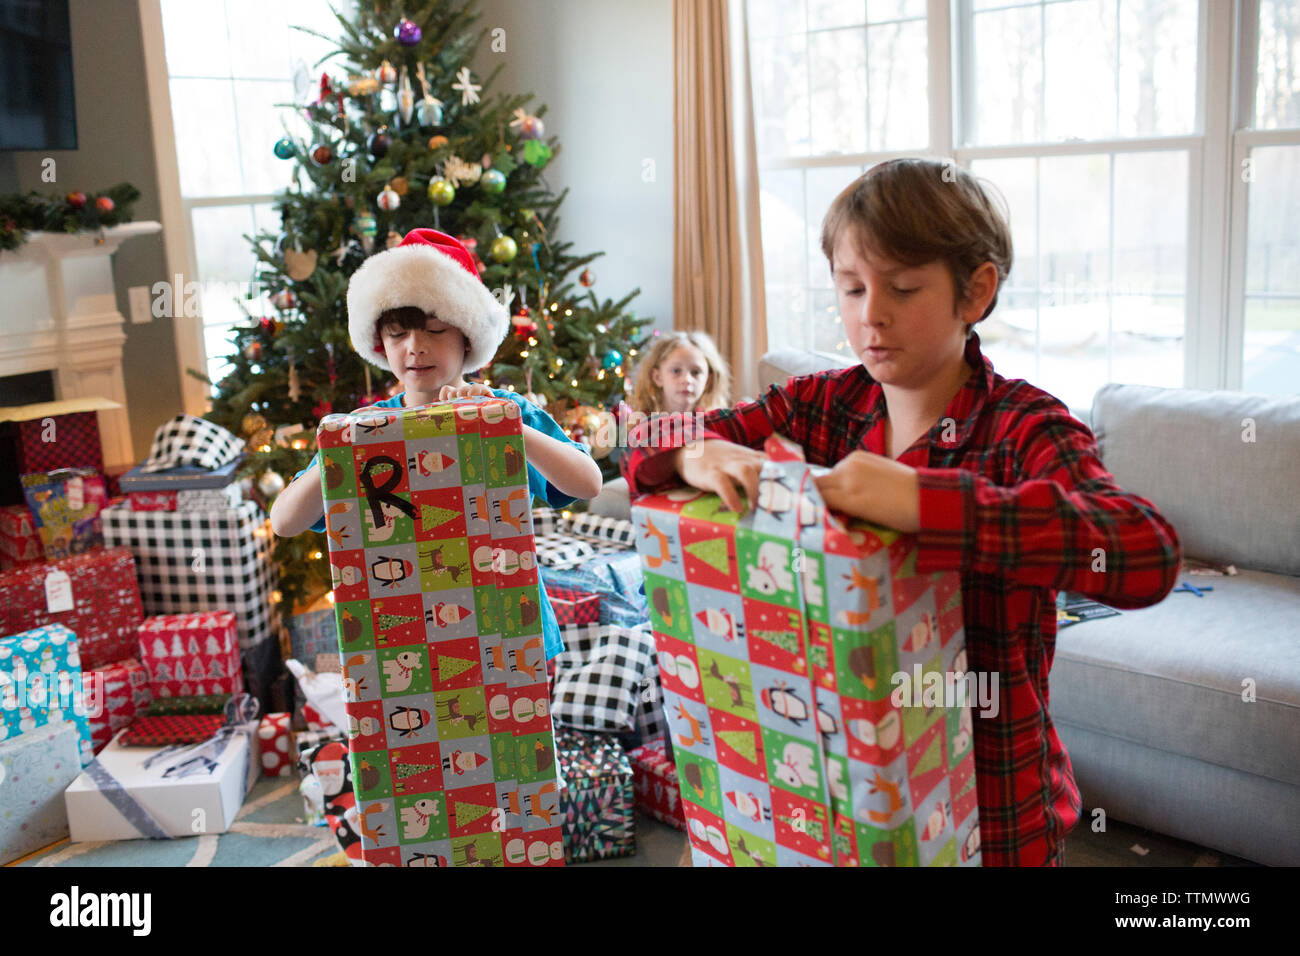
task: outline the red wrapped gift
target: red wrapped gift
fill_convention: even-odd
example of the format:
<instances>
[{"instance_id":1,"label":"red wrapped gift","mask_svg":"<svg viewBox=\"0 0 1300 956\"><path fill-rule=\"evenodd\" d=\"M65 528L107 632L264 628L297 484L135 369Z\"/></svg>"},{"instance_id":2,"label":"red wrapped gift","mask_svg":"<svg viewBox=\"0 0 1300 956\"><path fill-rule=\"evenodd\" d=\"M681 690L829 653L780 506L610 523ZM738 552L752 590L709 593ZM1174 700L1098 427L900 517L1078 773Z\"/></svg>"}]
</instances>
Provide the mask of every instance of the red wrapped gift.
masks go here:
<instances>
[{"instance_id":1,"label":"red wrapped gift","mask_svg":"<svg viewBox=\"0 0 1300 956\"><path fill-rule=\"evenodd\" d=\"M123 732L119 742L121 746L167 746L177 744L202 742L212 737L226 722L223 714L173 714L162 716L142 716Z\"/></svg>"},{"instance_id":2,"label":"red wrapped gift","mask_svg":"<svg viewBox=\"0 0 1300 956\"><path fill-rule=\"evenodd\" d=\"M185 697L218 694L238 694L244 690L235 616L232 611L222 610L147 617L138 627L140 655L149 672L151 689L155 697Z\"/></svg>"},{"instance_id":3,"label":"red wrapped gift","mask_svg":"<svg viewBox=\"0 0 1300 956\"><path fill-rule=\"evenodd\" d=\"M628 754L633 770L633 782L637 808L661 821L684 831L686 827L680 797L680 791L676 765L667 757L664 740L660 738L635 749Z\"/></svg>"},{"instance_id":4,"label":"red wrapped gift","mask_svg":"<svg viewBox=\"0 0 1300 956\"><path fill-rule=\"evenodd\" d=\"M302 705L301 712L308 731L323 731L335 729L333 724L308 703Z\"/></svg>"},{"instance_id":5,"label":"red wrapped gift","mask_svg":"<svg viewBox=\"0 0 1300 956\"><path fill-rule=\"evenodd\" d=\"M134 511L177 511L177 492L173 490L158 491L131 492L127 495L130 509Z\"/></svg>"},{"instance_id":6,"label":"red wrapped gift","mask_svg":"<svg viewBox=\"0 0 1300 956\"><path fill-rule=\"evenodd\" d=\"M119 403L99 398L82 398L0 409L0 456L13 463L15 474L45 471L66 467L90 467L98 471L104 470L97 411L122 408Z\"/></svg>"},{"instance_id":7,"label":"red wrapped gift","mask_svg":"<svg viewBox=\"0 0 1300 956\"><path fill-rule=\"evenodd\" d=\"M88 720L93 748L97 752L109 743L117 731L131 724L138 714L143 714L153 700L147 669L138 659L129 658L89 671L85 677Z\"/></svg>"},{"instance_id":8,"label":"red wrapped gift","mask_svg":"<svg viewBox=\"0 0 1300 956\"><path fill-rule=\"evenodd\" d=\"M548 585L547 594L559 625L598 623L600 604L599 595L575 589Z\"/></svg>"},{"instance_id":9,"label":"red wrapped gift","mask_svg":"<svg viewBox=\"0 0 1300 956\"><path fill-rule=\"evenodd\" d=\"M29 510L25 504L16 504L0 508L0 570L21 566L42 560L43 554L40 538Z\"/></svg>"},{"instance_id":10,"label":"red wrapped gift","mask_svg":"<svg viewBox=\"0 0 1300 956\"><path fill-rule=\"evenodd\" d=\"M61 624L76 633L83 672L137 655L138 627L143 617L134 558L128 548L98 549L58 561L34 563L0 573L0 634L13 634L52 624Z\"/></svg>"},{"instance_id":11,"label":"red wrapped gift","mask_svg":"<svg viewBox=\"0 0 1300 956\"><path fill-rule=\"evenodd\" d=\"M286 712L265 715L260 722L258 731L263 775L273 777L291 776L293 769L294 759L290 753L290 726L291 714Z\"/></svg>"}]
</instances>

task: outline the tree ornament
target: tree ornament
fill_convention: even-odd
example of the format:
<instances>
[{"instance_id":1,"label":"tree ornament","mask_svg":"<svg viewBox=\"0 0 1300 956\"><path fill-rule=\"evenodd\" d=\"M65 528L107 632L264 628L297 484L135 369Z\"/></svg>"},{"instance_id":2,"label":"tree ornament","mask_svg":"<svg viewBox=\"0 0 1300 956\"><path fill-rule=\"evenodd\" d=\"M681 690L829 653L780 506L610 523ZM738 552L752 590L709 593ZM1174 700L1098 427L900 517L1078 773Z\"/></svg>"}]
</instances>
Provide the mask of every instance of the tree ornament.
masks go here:
<instances>
[{"instance_id":1,"label":"tree ornament","mask_svg":"<svg viewBox=\"0 0 1300 956\"><path fill-rule=\"evenodd\" d=\"M392 139L388 132L386 126L382 126L367 138L367 150L376 159L382 159L387 155L392 144Z\"/></svg>"},{"instance_id":2,"label":"tree ornament","mask_svg":"<svg viewBox=\"0 0 1300 956\"><path fill-rule=\"evenodd\" d=\"M492 168L492 157L490 152L485 152L480 159L480 166L485 170Z\"/></svg>"},{"instance_id":3,"label":"tree ornament","mask_svg":"<svg viewBox=\"0 0 1300 956\"><path fill-rule=\"evenodd\" d=\"M304 281L314 273L317 265L318 255L315 250L304 251L295 248L285 249L283 256L287 274L295 281Z\"/></svg>"},{"instance_id":4,"label":"tree ornament","mask_svg":"<svg viewBox=\"0 0 1300 956\"><path fill-rule=\"evenodd\" d=\"M455 200L455 187L443 177L436 177L430 181L427 192L429 198L435 205L445 207Z\"/></svg>"},{"instance_id":5,"label":"tree ornament","mask_svg":"<svg viewBox=\"0 0 1300 956\"><path fill-rule=\"evenodd\" d=\"M422 40L422 31L420 27L406 17L402 17L394 31L394 35L402 45L409 47L417 45Z\"/></svg>"},{"instance_id":6,"label":"tree ornament","mask_svg":"<svg viewBox=\"0 0 1300 956\"><path fill-rule=\"evenodd\" d=\"M370 95L380 90L380 82L374 77L368 76L349 77L349 83L347 87L348 96L356 97Z\"/></svg>"},{"instance_id":7,"label":"tree ornament","mask_svg":"<svg viewBox=\"0 0 1300 956\"><path fill-rule=\"evenodd\" d=\"M279 329L275 320L268 316L264 316L259 319L260 327L263 333L273 337Z\"/></svg>"},{"instance_id":8,"label":"tree ornament","mask_svg":"<svg viewBox=\"0 0 1300 956\"><path fill-rule=\"evenodd\" d=\"M538 140L544 135L544 125L538 117L528 114L524 109L520 108L514 111L510 126L521 139L528 140Z\"/></svg>"},{"instance_id":9,"label":"tree ornament","mask_svg":"<svg viewBox=\"0 0 1300 956\"><path fill-rule=\"evenodd\" d=\"M500 194L506 189L506 177L500 170L494 169L489 169L481 175L481 184L483 189L490 194Z\"/></svg>"},{"instance_id":10,"label":"tree ornament","mask_svg":"<svg viewBox=\"0 0 1300 956\"><path fill-rule=\"evenodd\" d=\"M443 168L443 175L457 187L478 182L483 174L481 167L475 163L468 163L455 156L451 156L445 162Z\"/></svg>"},{"instance_id":11,"label":"tree ornament","mask_svg":"<svg viewBox=\"0 0 1300 956\"><path fill-rule=\"evenodd\" d=\"M462 107L479 102L479 92L483 87L479 84L473 84L469 68L463 67L457 72L457 82L452 84L452 89L462 93Z\"/></svg>"},{"instance_id":12,"label":"tree ornament","mask_svg":"<svg viewBox=\"0 0 1300 956\"><path fill-rule=\"evenodd\" d=\"M100 196L95 201L97 211L102 215L106 215L112 212L114 208L114 202L110 197L104 196Z\"/></svg>"},{"instance_id":13,"label":"tree ornament","mask_svg":"<svg viewBox=\"0 0 1300 956\"><path fill-rule=\"evenodd\" d=\"M265 418L256 412L251 412L244 415L241 421L241 431L243 436L247 437L267 426L267 422Z\"/></svg>"},{"instance_id":14,"label":"tree ornament","mask_svg":"<svg viewBox=\"0 0 1300 956\"><path fill-rule=\"evenodd\" d=\"M428 128L440 126L443 121L442 102L433 96L426 93L417 106L416 113L417 122L420 127ZM430 149L435 148L430 140Z\"/></svg>"},{"instance_id":15,"label":"tree ornament","mask_svg":"<svg viewBox=\"0 0 1300 956\"><path fill-rule=\"evenodd\" d=\"M260 342L252 341L245 345L243 352L244 357L250 361L255 362L260 360L262 353L262 346Z\"/></svg>"},{"instance_id":16,"label":"tree ornament","mask_svg":"<svg viewBox=\"0 0 1300 956\"><path fill-rule=\"evenodd\" d=\"M275 156L280 159L285 160L293 158L295 151L293 141L287 137L283 137L274 144L273 151Z\"/></svg>"},{"instance_id":17,"label":"tree ornament","mask_svg":"<svg viewBox=\"0 0 1300 956\"><path fill-rule=\"evenodd\" d=\"M397 209L401 203L401 198L398 193L389 186L386 186L381 192L377 199L378 206L384 211L391 212Z\"/></svg>"},{"instance_id":18,"label":"tree ornament","mask_svg":"<svg viewBox=\"0 0 1300 956\"><path fill-rule=\"evenodd\" d=\"M490 249L491 258L500 263L511 262L517 255L517 245L514 239L507 235L502 235L494 239Z\"/></svg>"},{"instance_id":19,"label":"tree ornament","mask_svg":"<svg viewBox=\"0 0 1300 956\"><path fill-rule=\"evenodd\" d=\"M292 291L287 288L276 293L272 298L272 304L280 311L287 311L296 307L297 303L296 297Z\"/></svg>"},{"instance_id":20,"label":"tree ornament","mask_svg":"<svg viewBox=\"0 0 1300 956\"><path fill-rule=\"evenodd\" d=\"M381 86L387 86L396 82L398 77L397 71L388 60L384 60L381 65L375 72L375 78Z\"/></svg>"},{"instance_id":21,"label":"tree ornament","mask_svg":"<svg viewBox=\"0 0 1300 956\"><path fill-rule=\"evenodd\" d=\"M312 147L309 154L311 161L318 167L327 165L333 160L334 156L333 148L328 143L319 143Z\"/></svg>"},{"instance_id":22,"label":"tree ornament","mask_svg":"<svg viewBox=\"0 0 1300 956\"><path fill-rule=\"evenodd\" d=\"M581 273L579 280L584 287L591 287L595 281L595 277L591 270L588 268Z\"/></svg>"},{"instance_id":23,"label":"tree ornament","mask_svg":"<svg viewBox=\"0 0 1300 956\"><path fill-rule=\"evenodd\" d=\"M448 142L448 138L444 135L439 134L431 137L428 141L427 146L432 151L444 147Z\"/></svg>"},{"instance_id":24,"label":"tree ornament","mask_svg":"<svg viewBox=\"0 0 1300 956\"><path fill-rule=\"evenodd\" d=\"M403 197L407 194L409 187L409 182L406 177L398 176L391 180L389 185L398 195Z\"/></svg>"},{"instance_id":25,"label":"tree ornament","mask_svg":"<svg viewBox=\"0 0 1300 956\"><path fill-rule=\"evenodd\" d=\"M260 476L257 483L259 491L267 498L272 498L280 492L285 486L284 478L274 471L268 470Z\"/></svg>"},{"instance_id":26,"label":"tree ornament","mask_svg":"<svg viewBox=\"0 0 1300 956\"><path fill-rule=\"evenodd\" d=\"M409 125L413 114L415 99L409 76L404 66L401 75L401 82L397 98L398 106L398 113L401 118L404 127Z\"/></svg>"},{"instance_id":27,"label":"tree ornament","mask_svg":"<svg viewBox=\"0 0 1300 956\"><path fill-rule=\"evenodd\" d=\"M618 350L612 349L605 354L602 365L606 370L610 370L622 364L624 358Z\"/></svg>"},{"instance_id":28,"label":"tree ornament","mask_svg":"<svg viewBox=\"0 0 1300 956\"><path fill-rule=\"evenodd\" d=\"M80 210L86 206L87 198L84 192L77 191L66 194L66 200L72 208Z\"/></svg>"},{"instance_id":29,"label":"tree ornament","mask_svg":"<svg viewBox=\"0 0 1300 956\"><path fill-rule=\"evenodd\" d=\"M292 350L290 348L290 364L288 373L287 392L290 401L296 402L301 398L301 384Z\"/></svg>"}]
</instances>

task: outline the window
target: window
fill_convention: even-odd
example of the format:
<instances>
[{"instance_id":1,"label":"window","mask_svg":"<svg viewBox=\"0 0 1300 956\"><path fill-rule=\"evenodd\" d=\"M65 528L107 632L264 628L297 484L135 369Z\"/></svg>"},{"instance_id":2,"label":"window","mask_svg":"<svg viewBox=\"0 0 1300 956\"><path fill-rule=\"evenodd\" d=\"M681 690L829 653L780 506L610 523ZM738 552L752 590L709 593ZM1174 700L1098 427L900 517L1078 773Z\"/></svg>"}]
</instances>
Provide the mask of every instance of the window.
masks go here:
<instances>
[{"instance_id":1,"label":"window","mask_svg":"<svg viewBox=\"0 0 1300 956\"><path fill-rule=\"evenodd\" d=\"M199 286L208 377L215 383L226 373L232 327L249 322L238 304L253 283L256 258L244 236L279 228L272 204L276 193L289 186L293 163L275 158L272 146L288 131L305 136L309 126L299 112L275 104L297 102L314 91L322 68L314 65L335 48L333 44L290 27L297 24L332 37L338 33L338 24L327 0L217 0L162 0L161 8L174 133L191 268ZM272 314L265 298L244 303L252 314Z\"/></svg>"},{"instance_id":2,"label":"window","mask_svg":"<svg viewBox=\"0 0 1300 956\"><path fill-rule=\"evenodd\" d=\"M1300 243L1288 225L1300 218L1300 0L1243 0L1238 5L1178 0L747 0L770 336L772 340L849 355L819 238L821 219L834 196L863 170L892 155L948 156L994 186L1008 204L1016 258L994 313L978 326L985 351L1003 376L1027 378L1082 412L1105 382L1294 392L1300 379Z\"/></svg>"}]
</instances>

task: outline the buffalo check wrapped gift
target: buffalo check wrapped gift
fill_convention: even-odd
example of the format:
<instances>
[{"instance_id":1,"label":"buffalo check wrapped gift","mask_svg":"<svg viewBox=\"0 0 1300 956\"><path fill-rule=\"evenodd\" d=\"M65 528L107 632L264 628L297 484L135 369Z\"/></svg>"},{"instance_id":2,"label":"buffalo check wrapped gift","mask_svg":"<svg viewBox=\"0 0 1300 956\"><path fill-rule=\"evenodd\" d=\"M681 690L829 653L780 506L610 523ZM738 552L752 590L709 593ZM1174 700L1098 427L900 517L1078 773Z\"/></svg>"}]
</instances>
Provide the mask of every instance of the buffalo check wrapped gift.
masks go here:
<instances>
[{"instance_id":1,"label":"buffalo check wrapped gift","mask_svg":"<svg viewBox=\"0 0 1300 956\"><path fill-rule=\"evenodd\" d=\"M635 801L632 766L616 736L558 728L555 733L563 785L560 803L563 818L565 858L571 863L634 855L636 851L635 832Z\"/></svg>"},{"instance_id":2,"label":"buffalo check wrapped gift","mask_svg":"<svg viewBox=\"0 0 1300 956\"><path fill-rule=\"evenodd\" d=\"M658 650L665 704L694 860L697 865L978 865L980 858L971 717L966 682L959 575L917 573L915 539L859 522L845 526L822 506L810 469L795 450L771 438L760 479L758 507L745 516L723 510L718 498L689 488L640 498L633 511ZM938 683L937 701L922 689Z\"/></svg>"},{"instance_id":3,"label":"buffalo check wrapped gift","mask_svg":"<svg viewBox=\"0 0 1300 956\"><path fill-rule=\"evenodd\" d=\"M318 431L323 491L357 803L356 816L364 862L373 865L563 865L554 745L550 724L544 645L519 406L510 400L483 398L359 416L327 415Z\"/></svg>"},{"instance_id":4,"label":"buffalo check wrapped gift","mask_svg":"<svg viewBox=\"0 0 1300 956\"><path fill-rule=\"evenodd\" d=\"M0 573L0 634L11 634L52 624L61 624L77 634L82 669L91 669L137 655L137 630L142 614L134 557L127 548L100 549L57 561L29 564Z\"/></svg>"},{"instance_id":5,"label":"buffalo check wrapped gift","mask_svg":"<svg viewBox=\"0 0 1300 956\"><path fill-rule=\"evenodd\" d=\"M150 675L150 685L153 696L161 698L239 694L244 690L238 643L235 613L226 610L151 616L139 625L139 653Z\"/></svg>"},{"instance_id":6,"label":"buffalo check wrapped gift","mask_svg":"<svg viewBox=\"0 0 1300 956\"><path fill-rule=\"evenodd\" d=\"M634 732L637 728L638 713L655 659L654 638L648 627L631 628L591 624L561 628L565 649L555 660L556 670L552 688L552 706L555 723L594 732Z\"/></svg>"},{"instance_id":7,"label":"buffalo check wrapped gift","mask_svg":"<svg viewBox=\"0 0 1300 956\"><path fill-rule=\"evenodd\" d=\"M245 501L233 508L218 512L133 511L124 506L111 506L102 512L106 544L129 548L137 564L140 600L147 616L226 610L234 613L246 689L267 706L271 682L280 674L279 628L270 599L276 583L271 557L271 530L267 518L255 502Z\"/></svg>"},{"instance_id":8,"label":"buffalo check wrapped gift","mask_svg":"<svg viewBox=\"0 0 1300 956\"><path fill-rule=\"evenodd\" d=\"M598 623L600 600L598 595L569 588L557 587L548 589L548 596L559 625L581 625Z\"/></svg>"},{"instance_id":9,"label":"buffalo check wrapped gift","mask_svg":"<svg viewBox=\"0 0 1300 956\"><path fill-rule=\"evenodd\" d=\"M93 397L0 408L0 504L7 505L22 502L23 496L19 479L20 474L50 471L70 467L86 467L102 473L104 466L97 411L119 409L121 405L110 400Z\"/></svg>"},{"instance_id":10,"label":"buffalo check wrapped gift","mask_svg":"<svg viewBox=\"0 0 1300 956\"><path fill-rule=\"evenodd\" d=\"M8 740L0 741L0 866L58 841L68 836L68 824L62 791L81 773L78 728L67 720L43 726Z\"/></svg>"},{"instance_id":11,"label":"buffalo check wrapped gift","mask_svg":"<svg viewBox=\"0 0 1300 956\"><path fill-rule=\"evenodd\" d=\"M62 625L50 625L0 639L0 740L9 739L41 727L67 720L77 726L81 764L89 764L94 757L87 711L87 702L76 635Z\"/></svg>"}]
</instances>

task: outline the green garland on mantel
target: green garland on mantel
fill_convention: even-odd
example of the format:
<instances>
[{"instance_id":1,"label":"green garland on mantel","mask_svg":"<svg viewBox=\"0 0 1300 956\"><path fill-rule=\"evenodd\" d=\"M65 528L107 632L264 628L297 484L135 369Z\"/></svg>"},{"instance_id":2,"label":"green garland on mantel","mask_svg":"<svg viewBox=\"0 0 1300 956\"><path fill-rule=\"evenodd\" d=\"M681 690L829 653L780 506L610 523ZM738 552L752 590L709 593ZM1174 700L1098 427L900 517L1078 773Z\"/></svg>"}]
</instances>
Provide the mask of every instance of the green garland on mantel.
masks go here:
<instances>
[{"instance_id":1,"label":"green garland on mantel","mask_svg":"<svg viewBox=\"0 0 1300 956\"><path fill-rule=\"evenodd\" d=\"M43 196L35 192L0 196L0 250L15 250L25 243L29 230L72 234L91 232L132 221L132 206L142 193L133 185L123 182L103 191L91 194L73 192L58 196Z\"/></svg>"}]
</instances>

